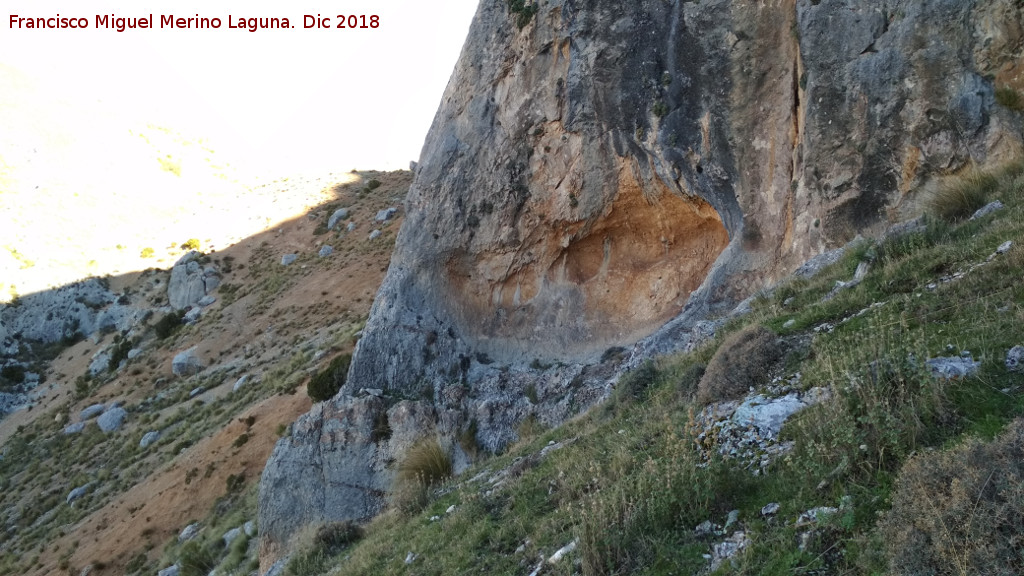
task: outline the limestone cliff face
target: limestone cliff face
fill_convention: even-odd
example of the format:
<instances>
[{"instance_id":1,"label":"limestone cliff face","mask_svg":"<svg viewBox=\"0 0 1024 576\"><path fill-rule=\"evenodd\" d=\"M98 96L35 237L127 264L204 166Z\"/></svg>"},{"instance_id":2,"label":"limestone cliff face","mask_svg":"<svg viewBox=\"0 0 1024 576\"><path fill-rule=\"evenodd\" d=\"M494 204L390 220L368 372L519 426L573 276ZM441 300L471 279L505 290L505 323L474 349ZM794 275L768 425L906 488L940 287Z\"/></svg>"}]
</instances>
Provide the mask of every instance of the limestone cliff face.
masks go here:
<instances>
[{"instance_id":1,"label":"limestone cliff face","mask_svg":"<svg viewBox=\"0 0 1024 576\"><path fill-rule=\"evenodd\" d=\"M993 163L1021 149L1021 116L994 103L994 81L1021 82L1022 10L1014 0L703 0L694 3L677 0L553 0L541 3L521 29L506 0L483 0L426 142L406 204L407 214L389 270L353 359L348 385L326 410L310 416L326 427L327 412L349 410L360 388L377 388L430 405L437 432L448 438L476 419L481 443L496 449L515 436L506 429L532 413L554 422L599 399L615 372L605 351L650 337L669 321L688 327L787 274L808 258L914 211L914 190L971 164ZM288 474L287 462L324 437L314 434L281 442L263 481ZM372 513L388 471L377 460L374 473L356 482L363 512ZM299 511L283 520L279 512L267 512L263 524L279 542L295 524L333 516ZM541 381L551 396L526 402L522 392ZM323 464L338 483L358 475ZM265 510L280 509L267 488L260 501ZM557 372L529 369L558 362Z\"/></svg>"}]
</instances>

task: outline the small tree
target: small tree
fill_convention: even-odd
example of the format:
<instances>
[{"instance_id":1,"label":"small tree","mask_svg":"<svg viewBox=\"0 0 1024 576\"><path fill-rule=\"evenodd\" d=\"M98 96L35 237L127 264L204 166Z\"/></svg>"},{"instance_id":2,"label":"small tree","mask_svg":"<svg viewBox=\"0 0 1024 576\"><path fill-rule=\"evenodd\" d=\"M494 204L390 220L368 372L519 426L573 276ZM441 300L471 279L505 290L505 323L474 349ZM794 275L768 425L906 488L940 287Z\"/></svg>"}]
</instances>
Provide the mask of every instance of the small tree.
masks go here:
<instances>
[{"instance_id":1,"label":"small tree","mask_svg":"<svg viewBox=\"0 0 1024 576\"><path fill-rule=\"evenodd\" d=\"M321 402L332 398L346 381L348 369L351 361L351 355L345 354L335 358L326 369L314 375L307 386L307 393L314 402Z\"/></svg>"}]
</instances>

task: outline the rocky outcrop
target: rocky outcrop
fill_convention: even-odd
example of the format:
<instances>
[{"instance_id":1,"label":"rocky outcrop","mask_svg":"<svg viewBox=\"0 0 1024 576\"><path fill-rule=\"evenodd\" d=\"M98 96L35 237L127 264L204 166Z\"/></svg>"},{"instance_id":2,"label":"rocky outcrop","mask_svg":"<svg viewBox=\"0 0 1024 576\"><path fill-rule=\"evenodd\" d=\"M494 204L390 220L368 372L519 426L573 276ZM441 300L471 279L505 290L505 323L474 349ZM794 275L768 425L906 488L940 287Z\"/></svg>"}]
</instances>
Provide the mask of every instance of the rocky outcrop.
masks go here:
<instances>
[{"instance_id":1,"label":"rocky outcrop","mask_svg":"<svg viewBox=\"0 0 1024 576\"><path fill-rule=\"evenodd\" d=\"M273 542L320 513L284 488L301 476L312 492L343 484L357 509L330 509L331 519L366 516L376 510L387 475L368 455L375 443L346 420L359 388L379 388L394 396L430 398L441 434L488 421L485 446L498 449L514 437L514 426L536 410L565 416L590 405L608 381L580 376L601 357L613 377L615 349L640 344L640 356L691 346L711 326L699 323L795 270L813 256L843 246L859 234L880 234L888 220L915 211L919 190L969 165L996 163L1021 149L1021 115L996 105L993 82L1022 67L1022 15L1012 0L885 0L868 4L846 0L780 0L775 2L562 0L532 4L516 15L505 0L483 0L416 167L392 263L352 360L348 383L329 409L319 408L302 420L302 433L280 443L263 477L261 522ZM529 400L529 389L556 363L569 384L551 385L553 396ZM454 381L460 384L462 401L445 396Z\"/></svg>"},{"instance_id":2,"label":"rocky outcrop","mask_svg":"<svg viewBox=\"0 0 1024 576\"><path fill-rule=\"evenodd\" d=\"M220 285L220 274L214 266L203 268L198 259L201 254L195 251L190 251L181 257L172 268L167 290L168 301L173 309L180 310L199 303L206 295L214 291Z\"/></svg>"}]
</instances>

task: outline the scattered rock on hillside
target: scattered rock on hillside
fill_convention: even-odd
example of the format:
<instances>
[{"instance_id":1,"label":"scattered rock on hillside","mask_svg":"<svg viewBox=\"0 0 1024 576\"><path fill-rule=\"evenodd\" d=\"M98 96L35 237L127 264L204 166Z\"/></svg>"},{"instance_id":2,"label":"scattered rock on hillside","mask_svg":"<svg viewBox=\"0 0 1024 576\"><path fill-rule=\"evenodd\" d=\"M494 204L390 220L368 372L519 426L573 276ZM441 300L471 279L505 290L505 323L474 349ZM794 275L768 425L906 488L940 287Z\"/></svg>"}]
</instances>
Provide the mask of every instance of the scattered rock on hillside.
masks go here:
<instances>
[{"instance_id":1,"label":"scattered rock on hillside","mask_svg":"<svg viewBox=\"0 0 1024 576\"><path fill-rule=\"evenodd\" d=\"M97 420L97 424L104 433L108 433L119 430L122 426L127 415L127 411L119 407L114 407L101 414Z\"/></svg>"},{"instance_id":2,"label":"scattered rock on hillside","mask_svg":"<svg viewBox=\"0 0 1024 576\"><path fill-rule=\"evenodd\" d=\"M94 404L83 409L80 413L80 419L84 421L90 419L103 413L106 408L104 404Z\"/></svg>"},{"instance_id":3,"label":"scattered rock on hillside","mask_svg":"<svg viewBox=\"0 0 1024 576\"><path fill-rule=\"evenodd\" d=\"M106 349L97 351L92 357L88 370L90 374L94 376L103 372L109 368L110 358L110 352Z\"/></svg>"},{"instance_id":4,"label":"scattered rock on hillside","mask_svg":"<svg viewBox=\"0 0 1024 576\"><path fill-rule=\"evenodd\" d=\"M180 570L179 566L176 564L163 569L158 572L157 576L179 576Z\"/></svg>"},{"instance_id":5,"label":"scattered rock on hillside","mask_svg":"<svg viewBox=\"0 0 1024 576\"><path fill-rule=\"evenodd\" d=\"M192 347L175 355L172 361L172 371L174 375L181 376L189 376L200 372L203 368L202 362L196 352L196 347Z\"/></svg>"},{"instance_id":6,"label":"scattered rock on hillside","mask_svg":"<svg viewBox=\"0 0 1024 576\"><path fill-rule=\"evenodd\" d=\"M993 213L1004 208L1005 207L1002 202L996 200L984 206L976 211L970 218L972 220L978 219Z\"/></svg>"},{"instance_id":7,"label":"scattered rock on hillside","mask_svg":"<svg viewBox=\"0 0 1024 576\"><path fill-rule=\"evenodd\" d=\"M368 239L370 240L374 240L380 237L382 233L379 229L374 229L369 235Z\"/></svg>"},{"instance_id":8,"label":"scattered rock on hillside","mask_svg":"<svg viewBox=\"0 0 1024 576\"><path fill-rule=\"evenodd\" d=\"M243 375L237 379L232 388L232 392L236 392L240 390L247 382L250 376L247 375Z\"/></svg>"},{"instance_id":9,"label":"scattered rock on hillside","mask_svg":"<svg viewBox=\"0 0 1024 576\"><path fill-rule=\"evenodd\" d=\"M722 542L712 545L710 558L711 563L709 569L712 572L716 571L725 561L733 558L748 547L751 543L751 541L744 531L736 531L728 538Z\"/></svg>"},{"instance_id":10,"label":"scattered rock on hillside","mask_svg":"<svg viewBox=\"0 0 1024 576\"><path fill-rule=\"evenodd\" d=\"M200 395L206 391L205 387L199 386L201 387L197 387L190 391L189 395L189 399L192 399Z\"/></svg>"},{"instance_id":11,"label":"scattered rock on hillside","mask_svg":"<svg viewBox=\"0 0 1024 576\"><path fill-rule=\"evenodd\" d=\"M1006 241L997 248L996 253L1000 255L1007 253L1011 248L1014 242L1010 241Z\"/></svg>"},{"instance_id":12,"label":"scattered rock on hillside","mask_svg":"<svg viewBox=\"0 0 1024 576\"><path fill-rule=\"evenodd\" d=\"M887 229L880 239L878 243L884 243L888 241L895 240L913 234L924 232L928 228L923 217L918 217L911 220L894 224Z\"/></svg>"},{"instance_id":13,"label":"scattered rock on hillside","mask_svg":"<svg viewBox=\"0 0 1024 576\"><path fill-rule=\"evenodd\" d=\"M325 245L320 248L318 255L321 258L329 256L333 253L334 250L332 246L328 245Z\"/></svg>"},{"instance_id":14,"label":"scattered rock on hillside","mask_svg":"<svg viewBox=\"0 0 1024 576\"><path fill-rule=\"evenodd\" d=\"M346 227L347 232L351 232L355 230L356 226L355 222L349 222Z\"/></svg>"},{"instance_id":15,"label":"scattered rock on hillside","mask_svg":"<svg viewBox=\"0 0 1024 576\"><path fill-rule=\"evenodd\" d=\"M282 257L281 262L281 266L287 266L293 263L298 259L298 255L293 253L294 254L287 254Z\"/></svg>"},{"instance_id":16,"label":"scattered rock on hillside","mask_svg":"<svg viewBox=\"0 0 1024 576\"><path fill-rule=\"evenodd\" d=\"M206 295L197 302L197 306L205 307L209 306L216 302L216 298L211 295Z\"/></svg>"},{"instance_id":17,"label":"scattered rock on hillside","mask_svg":"<svg viewBox=\"0 0 1024 576\"><path fill-rule=\"evenodd\" d=\"M1010 349L1007 354L1005 362L1005 365L1008 371L1017 372L1024 371L1024 346L1018 345Z\"/></svg>"},{"instance_id":18,"label":"scattered rock on hillside","mask_svg":"<svg viewBox=\"0 0 1024 576\"><path fill-rule=\"evenodd\" d=\"M197 260L200 255L198 251L191 251L181 257L172 268L167 288L168 301L174 309L181 310L198 302L219 284L219 279L210 267L205 272Z\"/></svg>"},{"instance_id":19,"label":"scattered rock on hillside","mask_svg":"<svg viewBox=\"0 0 1024 576\"><path fill-rule=\"evenodd\" d=\"M63 429L63 434L68 435L75 434L79 433L83 431L86 425L84 422L77 422L69 425Z\"/></svg>"},{"instance_id":20,"label":"scattered rock on hillside","mask_svg":"<svg viewBox=\"0 0 1024 576\"><path fill-rule=\"evenodd\" d=\"M779 511L780 507L780 503L769 503L762 508L760 512L762 516L767 517L775 515Z\"/></svg>"},{"instance_id":21,"label":"scattered rock on hillside","mask_svg":"<svg viewBox=\"0 0 1024 576\"><path fill-rule=\"evenodd\" d=\"M250 520L245 523L243 527L244 532L249 538L253 537L257 534L256 523Z\"/></svg>"},{"instance_id":22,"label":"scattered rock on hillside","mask_svg":"<svg viewBox=\"0 0 1024 576\"><path fill-rule=\"evenodd\" d=\"M222 539L226 548L230 547L233 541L242 535L242 531L240 527L236 527L222 534Z\"/></svg>"},{"instance_id":23,"label":"scattered rock on hillside","mask_svg":"<svg viewBox=\"0 0 1024 576\"><path fill-rule=\"evenodd\" d=\"M776 457L792 449L792 442L778 443L778 436L785 421L791 416L807 407L821 402L832 396L826 388L816 388L806 391L798 391L799 374L787 382L779 381L762 393L752 392L741 400L714 403L704 408L697 416L695 421L699 433L696 439L699 449L706 459L714 452L727 457L739 459L757 475Z\"/></svg>"},{"instance_id":24,"label":"scattered rock on hillside","mask_svg":"<svg viewBox=\"0 0 1024 576\"><path fill-rule=\"evenodd\" d=\"M190 325L194 324L198 321L202 314L202 308L197 306L190 309L182 318L182 322L185 324Z\"/></svg>"},{"instance_id":25,"label":"scattered rock on hillside","mask_svg":"<svg viewBox=\"0 0 1024 576\"><path fill-rule=\"evenodd\" d=\"M377 212L375 217L375 221L380 222L385 222L393 218L397 212L397 208L391 207L392 208L383 209Z\"/></svg>"},{"instance_id":26,"label":"scattered rock on hillside","mask_svg":"<svg viewBox=\"0 0 1024 576\"><path fill-rule=\"evenodd\" d=\"M160 438L160 431L154 430L146 433L141 439L139 444L140 448L146 448L151 445L155 442Z\"/></svg>"},{"instance_id":27,"label":"scattered rock on hillside","mask_svg":"<svg viewBox=\"0 0 1024 576\"><path fill-rule=\"evenodd\" d=\"M976 374L981 365L981 361L974 361L969 352L957 357L939 357L926 360L925 364L933 375L939 378L947 379L964 378Z\"/></svg>"},{"instance_id":28,"label":"scattered rock on hillside","mask_svg":"<svg viewBox=\"0 0 1024 576\"><path fill-rule=\"evenodd\" d=\"M333 230L338 223L342 220L348 218L349 212L347 208L340 208L333 213L330 217L328 223L328 230Z\"/></svg>"},{"instance_id":29,"label":"scattered rock on hillside","mask_svg":"<svg viewBox=\"0 0 1024 576\"><path fill-rule=\"evenodd\" d=\"M70 491L66 499L66 503L69 504L83 497L92 487L92 483L88 483L78 487Z\"/></svg>"},{"instance_id":30,"label":"scattered rock on hillside","mask_svg":"<svg viewBox=\"0 0 1024 576\"><path fill-rule=\"evenodd\" d=\"M200 531L200 527L198 523L193 523L186 526L181 532L178 537L178 541L182 543L193 539L198 535Z\"/></svg>"}]
</instances>

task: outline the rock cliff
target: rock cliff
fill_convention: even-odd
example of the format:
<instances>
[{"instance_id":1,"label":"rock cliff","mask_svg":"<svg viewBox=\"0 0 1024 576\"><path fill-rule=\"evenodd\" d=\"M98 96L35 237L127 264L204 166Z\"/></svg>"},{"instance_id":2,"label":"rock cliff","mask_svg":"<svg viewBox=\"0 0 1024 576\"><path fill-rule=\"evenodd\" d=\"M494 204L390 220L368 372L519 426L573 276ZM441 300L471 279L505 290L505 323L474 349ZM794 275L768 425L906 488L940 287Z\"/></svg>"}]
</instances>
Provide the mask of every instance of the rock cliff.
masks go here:
<instances>
[{"instance_id":1,"label":"rock cliff","mask_svg":"<svg viewBox=\"0 0 1024 576\"><path fill-rule=\"evenodd\" d=\"M483 0L426 141L406 203L406 216L388 272L352 361L348 382L336 398L301 419L279 444L262 478L260 524L271 545L280 544L303 523L371 515L379 508L392 462L416 435L436 433L450 440L472 425L478 444L497 451L516 438L515 427L529 415L552 425L599 400L608 390L630 345L641 351L681 348L708 331L702 321L790 273L809 258L915 212L918 191L967 166L995 163L1021 150L1021 114L996 104L995 85L1021 86L1023 27L1020 3L1009 0L772 0L766 1L564 0L536 3ZM376 418L394 419L398 408L422 421L384 439L371 433ZM361 389L383 389L383 399L360 396Z\"/></svg>"}]
</instances>

